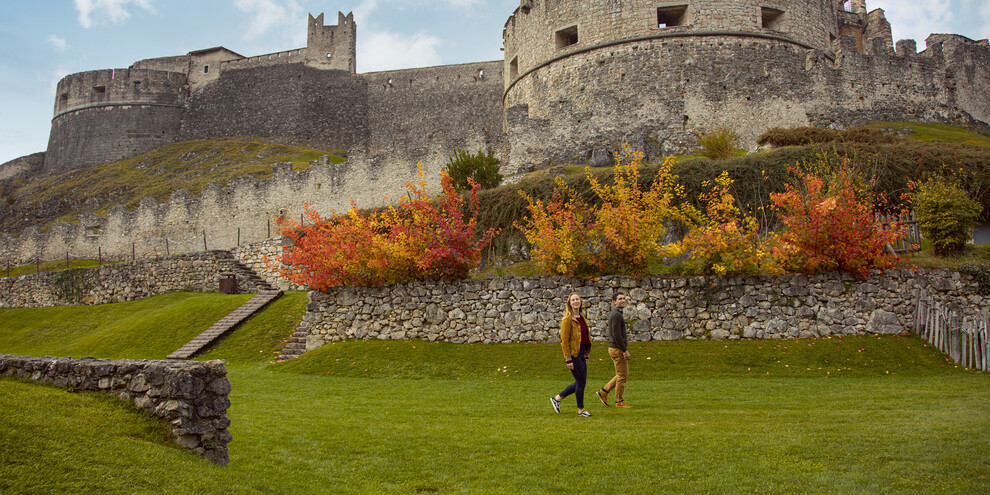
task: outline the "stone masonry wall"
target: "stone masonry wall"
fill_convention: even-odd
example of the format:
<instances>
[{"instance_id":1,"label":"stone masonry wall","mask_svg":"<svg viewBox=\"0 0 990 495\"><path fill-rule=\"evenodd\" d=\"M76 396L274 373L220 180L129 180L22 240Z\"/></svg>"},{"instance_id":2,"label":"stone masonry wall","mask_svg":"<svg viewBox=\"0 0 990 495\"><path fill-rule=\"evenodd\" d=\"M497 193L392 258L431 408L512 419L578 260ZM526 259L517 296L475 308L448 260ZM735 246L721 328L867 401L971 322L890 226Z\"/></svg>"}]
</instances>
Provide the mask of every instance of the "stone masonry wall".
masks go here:
<instances>
[{"instance_id":1,"label":"stone masonry wall","mask_svg":"<svg viewBox=\"0 0 990 495\"><path fill-rule=\"evenodd\" d=\"M758 136L771 127L843 124L873 120L952 122L988 128L990 105L981 95L990 91L990 46L958 36L932 36L927 50L917 54L912 43L899 43L900 52L887 51L884 38L869 40L878 46L868 54L857 52L854 38L840 37L833 63L827 51L805 49L789 42L739 35L714 35L636 40L570 55L520 77L505 91L506 118L513 166L587 162L597 148L606 148L603 156L626 140L647 152L648 159L690 148L695 143L695 132L725 126L737 132L740 147L755 148Z\"/></svg>"},{"instance_id":2,"label":"stone masonry wall","mask_svg":"<svg viewBox=\"0 0 990 495\"><path fill-rule=\"evenodd\" d=\"M43 170L48 173L59 173L73 168L107 163L131 157L174 142L177 136L188 93L185 74L147 69L111 69L77 73L65 77L58 83L52 126Z\"/></svg>"},{"instance_id":3,"label":"stone masonry wall","mask_svg":"<svg viewBox=\"0 0 990 495\"><path fill-rule=\"evenodd\" d=\"M255 292L260 289L253 280L247 277L229 252L221 251L206 252L143 260L132 263L107 264L102 266L36 274L0 279L0 308L46 307L66 305L98 304L128 301L176 291L216 292L219 288L219 279L231 273L236 277L239 290L243 292Z\"/></svg>"},{"instance_id":4,"label":"stone masonry wall","mask_svg":"<svg viewBox=\"0 0 990 495\"><path fill-rule=\"evenodd\" d=\"M202 456L214 464L225 465L229 462L227 444L233 439L227 429L231 423L226 412L230 405L228 397L231 388L223 361L192 362L186 361L148 361L126 360L114 361L90 358L81 359L0 355L0 375L48 383L76 391L104 391L127 401L131 401L139 408L167 422L178 446Z\"/></svg>"},{"instance_id":5,"label":"stone masonry wall","mask_svg":"<svg viewBox=\"0 0 990 495\"><path fill-rule=\"evenodd\" d=\"M367 101L365 80L342 70L318 70L299 63L290 63L251 68L225 70L217 80L192 92L178 140L233 136L290 137L318 145L349 150L363 150L367 141Z\"/></svg>"},{"instance_id":6,"label":"stone masonry wall","mask_svg":"<svg viewBox=\"0 0 990 495\"><path fill-rule=\"evenodd\" d=\"M559 342L559 327L567 297L574 291L584 299L592 337L602 341L613 292L622 290L630 299L625 311L631 341L698 339L780 339L875 333L899 333L912 328L919 290L924 287L940 301L960 306L964 315L975 316L985 301L970 276L944 270L922 271L916 274L900 270L892 270L860 280L836 273L758 278L754 277L700 277L685 279L636 279L606 276L596 280L578 280L559 277L529 278L510 277L484 280L468 280L452 283L419 283L373 288L339 288L326 292L310 291L310 301L300 329L308 331L307 350L344 339L421 339L465 343L523 342Z\"/></svg>"},{"instance_id":7,"label":"stone masonry wall","mask_svg":"<svg viewBox=\"0 0 990 495\"><path fill-rule=\"evenodd\" d=\"M269 284L282 290L307 290L308 287L298 285L281 276L278 272L277 266L279 266L276 260L282 253L284 246L290 242L285 236L280 236L232 249L231 252L238 262L247 267L257 274Z\"/></svg>"}]
</instances>

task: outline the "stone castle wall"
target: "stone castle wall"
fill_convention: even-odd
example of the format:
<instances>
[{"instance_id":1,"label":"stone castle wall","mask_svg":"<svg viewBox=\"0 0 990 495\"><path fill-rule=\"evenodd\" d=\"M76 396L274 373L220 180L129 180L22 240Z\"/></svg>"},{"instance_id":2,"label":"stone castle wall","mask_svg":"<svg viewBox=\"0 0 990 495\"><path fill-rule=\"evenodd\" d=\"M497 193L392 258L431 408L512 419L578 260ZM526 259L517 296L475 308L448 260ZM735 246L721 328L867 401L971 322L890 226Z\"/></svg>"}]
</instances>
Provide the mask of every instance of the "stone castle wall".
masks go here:
<instances>
[{"instance_id":1,"label":"stone castle wall","mask_svg":"<svg viewBox=\"0 0 990 495\"><path fill-rule=\"evenodd\" d=\"M474 151L490 147L502 158L506 158L507 147L503 136L500 98L502 93L502 64L498 61L361 74L367 85L369 138L368 143L369 174L377 177L394 176L399 183L415 179L416 162L422 162L432 182L436 183L440 170L456 148Z\"/></svg>"},{"instance_id":2,"label":"stone castle wall","mask_svg":"<svg viewBox=\"0 0 990 495\"><path fill-rule=\"evenodd\" d=\"M595 280L578 280L559 277L527 278L512 277L444 283L418 283L372 288L341 287L325 292L310 291L310 302L300 328L308 331L307 350L344 339L422 339L464 343L559 342L559 327L566 298L574 291L583 297L593 339L602 342L613 293L618 290L628 295L629 303L624 312L631 341L698 339L780 339L878 333L900 333L912 327L920 289L924 288L941 302L960 306L962 316L975 316L985 302L970 276L944 270L923 270L916 274L900 270L892 270L860 280L836 273L774 277L700 277L685 279L634 279L608 276Z\"/></svg>"},{"instance_id":3,"label":"stone castle wall","mask_svg":"<svg viewBox=\"0 0 990 495\"><path fill-rule=\"evenodd\" d=\"M890 53L883 38L874 38L872 54L858 53L853 37L841 37L834 55L778 40L744 35L689 35L624 42L569 55L516 78L507 89L505 103L512 165L586 162L597 148L614 149L625 140L646 151L649 158L688 148L695 143L695 132L725 126L737 132L740 147L755 148L757 138L768 128L884 120L910 120L964 123L988 128L987 99L978 95L990 92L990 49L985 42L974 42L958 36L933 38L927 50L916 54L912 43L900 43L901 53Z\"/></svg>"},{"instance_id":4,"label":"stone castle wall","mask_svg":"<svg viewBox=\"0 0 990 495\"><path fill-rule=\"evenodd\" d=\"M107 259L130 259L133 251L140 258L217 249L230 249L265 240L280 233L276 220L280 217L299 222L305 201L322 214L349 209L351 198L363 206L381 206L387 197L396 198L408 191L403 184L415 175L415 162L404 165L411 176L383 172L378 165L371 165L361 156L352 156L346 163L332 164L325 157L312 163L309 170L293 171L290 163L276 164L272 178L267 180L244 177L225 188L213 182L204 187L199 197L192 197L185 191L176 191L167 203L160 204L146 197L134 212L120 206L112 208L105 217L84 214L76 224L57 223L45 232L35 226L27 228L18 236L0 234L0 263L7 262L16 265L36 259L63 259L68 251L70 257L95 259L100 252ZM428 177L433 192L439 191L439 181L435 175Z\"/></svg>"},{"instance_id":5,"label":"stone castle wall","mask_svg":"<svg viewBox=\"0 0 990 495\"><path fill-rule=\"evenodd\" d=\"M43 171L47 173L59 173L73 168L111 162L131 157L175 141L188 95L185 74L146 69L110 69L73 74L62 79L58 84L54 115Z\"/></svg>"},{"instance_id":6,"label":"stone castle wall","mask_svg":"<svg viewBox=\"0 0 990 495\"><path fill-rule=\"evenodd\" d=\"M256 292L262 288L239 267L231 253L224 251L213 251L150 259L140 260L134 263L116 263L94 267L27 275L0 279L0 308L44 307L122 302L178 291L218 292L220 278L232 276L237 280L238 289L243 292Z\"/></svg>"},{"instance_id":7,"label":"stone castle wall","mask_svg":"<svg viewBox=\"0 0 990 495\"><path fill-rule=\"evenodd\" d=\"M223 361L194 362L184 361L155 361L55 358L0 355L0 375L46 383L76 391L103 391L129 402L168 423L177 445L204 457L214 464L226 465L229 460L227 445L233 438L228 430L230 423L228 416L230 384Z\"/></svg>"},{"instance_id":8,"label":"stone castle wall","mask_svg":"<svg viewBox=\"0 0 990 495\"><path fill-rule=\"evenodd\" d=\"M700 0L665 2L642 0L613 0L589 4L563 0L546 0L535 2L522 2L530 8L519 7L508 20L503 33L506 73L510 74L509 66L515 59L519 75L559 55L619 39L647 37L662 34L697 32L745 32L781 35L814 49L830 50L830 37L835 39L837 26L835 10L825 2L815 2L738 0L730 2L723 0ZM686 5L678 26L659 26L659 10ZM771 27L763 27L762 12L763 8L776 8L784 13ZM564 45L558 34L570 30L576 35L576 43ZM506 80L507 85L515 75Z\"/></svg>"},{"instance_id":9,"label":"stone castle wall","mask_svg":"<svg viewBox=\"0 0 990 495\"><path fill-rule=\"evenodd\" d=\"M288 63L252 68L226 70L215 82L202 86L193 92L179 132L179 140L234 136L289 137L316 145L358 151L365 149L368 138L367 98L364 79L344 71L315 69L299 63Z\"/></svg>"}]
</instances>

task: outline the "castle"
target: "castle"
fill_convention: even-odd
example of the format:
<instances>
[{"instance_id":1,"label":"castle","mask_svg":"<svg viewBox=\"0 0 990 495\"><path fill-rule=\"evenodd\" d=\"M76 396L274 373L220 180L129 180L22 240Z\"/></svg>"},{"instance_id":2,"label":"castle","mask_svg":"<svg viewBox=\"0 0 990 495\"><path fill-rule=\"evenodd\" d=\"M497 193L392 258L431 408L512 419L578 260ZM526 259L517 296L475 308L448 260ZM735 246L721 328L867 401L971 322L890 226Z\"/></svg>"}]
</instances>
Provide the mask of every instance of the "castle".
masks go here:
<instances>
[{"instance_id":1,"label":"castle","mask_svg":"<svg viewBox=\"0 0 990 495\"><path fill-rule=\"evenodd\" d=\"M560 0L522 0L503 27L504 60L446 66L356 74L354 16L338 14L337 25L324 25L323 15L309 18L307 47L247 58L221 47L135 62L131 67L71 74L59 82L48 149L43 158L43 170L52 173L124 159L176 141L225 136L282 136L347 150L349 160L343 167L320 163L308 172L278 171L272 181L242 181L230 188L210 187L197 199L179 193L165 206L148 201L136 212L114 211L108 216L0 242L0 252L11 259L88 250L130 255L134 238L152 245L197 235L204 230L221 232L210 246L231 247L233 225L262 225L281 214L297 215L304 200L321 210L346 207L350 198L369 205L398 194L419 161L433 178L455 149L492 148L509 174L559 163L609 164L612 150L627 141L653 159L693 146L696 131L725 126L737 132L742 146L754 148L757 137L772 126L823 126L870 120L910 120L958 123L990 130L990 44L956 35L933 33L920 53L913 40L893 41L883 10L868 11L865 0L606 0L591 2ZM227 212L212 212L222 204Z\"/></svg>"}]
</instances>

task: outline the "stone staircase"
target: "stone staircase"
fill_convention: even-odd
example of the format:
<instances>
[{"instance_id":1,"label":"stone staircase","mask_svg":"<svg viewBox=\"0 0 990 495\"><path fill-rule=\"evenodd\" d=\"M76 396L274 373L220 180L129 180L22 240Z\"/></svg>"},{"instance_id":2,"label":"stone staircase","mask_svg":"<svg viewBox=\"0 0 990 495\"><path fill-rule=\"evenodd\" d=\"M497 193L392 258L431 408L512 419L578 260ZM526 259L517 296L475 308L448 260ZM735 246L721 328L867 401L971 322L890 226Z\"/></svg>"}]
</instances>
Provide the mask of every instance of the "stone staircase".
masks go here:
<instances>
[{"instance_id":1,"label":"stone staircase","mask_svg":"<svg viewBox=\"0 0 990 495\"><path fill-rule=\"evenodd\" d=\"M284 293L280 290L261 290L247 302L233 311L182 347L168 356L167 359L187 359L195 355L227 333L271 302L277 299ZM305 343L302 348L305 350Z\"/></svg>"},{"instance_id":2,"label":"stone staircase","mask_svg":"<svg viewBox=\"0 0 990 495\"><path fill-rule=\"evenodd\" d=\"M276 289L256 272L247 266L241 263L231 254L229 258L230 270L235 276L240 291L258 293L264 291L275 291Z\"/></svg>"},{"instance_id":3,"label":"stone staircase","mask_svg":"<svg viewBox=\"0 0 990 495\"><path fill-rule=\"evenodd\" d=\"M306 351L306 343L308 332L301 324L290 337L288 341L283 348L281 353L276 360L283 361L297 357L305 353Z\"/></svg>"}]
</instances>

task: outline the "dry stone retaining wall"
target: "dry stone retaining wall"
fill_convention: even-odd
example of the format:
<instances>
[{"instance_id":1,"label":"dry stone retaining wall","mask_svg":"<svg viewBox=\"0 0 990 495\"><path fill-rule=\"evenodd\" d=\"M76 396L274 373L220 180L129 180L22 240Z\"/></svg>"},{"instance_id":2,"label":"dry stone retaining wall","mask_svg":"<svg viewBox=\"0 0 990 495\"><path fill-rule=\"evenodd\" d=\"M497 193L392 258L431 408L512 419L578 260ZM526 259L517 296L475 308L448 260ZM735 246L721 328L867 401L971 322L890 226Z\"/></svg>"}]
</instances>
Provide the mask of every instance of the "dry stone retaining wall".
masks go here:
<instances>
[{"instance_id":1,"label":"dry stone retaining wall","mask_svg":"<svg viewBox=\"0 0 990 495\"><path fill-rule=\"evenodd\" d=\"M259 288L256 281L246 276L228 251L210 251L169 257L139 260L135 263L108 264L98 267L72 269L59 272L51 272L0 279L0 308L29 307L46 307L64 305L98 304L128 301L181 290L205 292L218 292L220 278L233 274L237 280L239 291L256 292Z\"/></svg>"},{"instance_id":2,"label":"dry stone retaining wall","mask_svg":"<svg viewBox=\"0 0 990 495\"><path fill-rule=\"evenodd\" d=\"M195 362L181 361L156 361L55 358L0 355L0 375L49 383L76 391L105 391L123 400L132 401L139 408L167 422L178 445L204 457L215 464L226 465L229 459L226 445L233 439L227 429L230 423L226 412L230 405L228 397L231 387L226 375L227 371L222 361Z\"/></svg>"},{"instance_id":3,"label":"dry stone retaining wall","mask_svg":"<svg viewBox=\"0 0 990 495\"><path fill-rule=\"evenodd\" d=\"M918 293L922 287L944 302L960 305L963 315L974 315L984 302L970 276L944 270L914 272L892 270L860 280L838 273L768 277L701 277L682 279L636 279L606 276L596 280L578 280L559 277L531 278L510 277L484 280L468 280L451 283L419 283L373 288L342 287L326 292L310 291L310 302L300 330L308 331L307 350L316 348L327 342L348 339L424 339L458 343L559 342L559 325L566 298L574 291L584 298L593 338L602 341L613 292L624 291L631 300L625 311L631 341L698 339L776 339L876 333L887 334L904 332L913 325Z\"/></svg>"},{"instance_id":4,"label":"dry stone retaining wall","mask_svg":"<svg viewBox=\"0 0 990 495\"><path fill-rule=\"evenodd\" d=\"M281 276L278 272L276 267L281 265L277 264L278 257L282 254L284 246L292 243L285 236L280 236L230 250L234 257L242 264L256 273L272 286L285 290L307 290L307 287L296 284Z\"/></svg>"}]
</instances>

